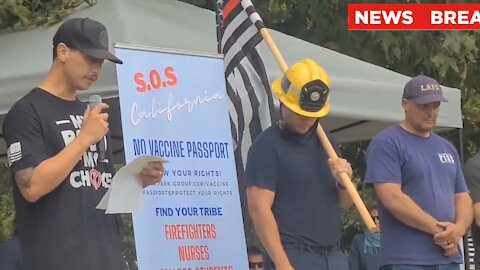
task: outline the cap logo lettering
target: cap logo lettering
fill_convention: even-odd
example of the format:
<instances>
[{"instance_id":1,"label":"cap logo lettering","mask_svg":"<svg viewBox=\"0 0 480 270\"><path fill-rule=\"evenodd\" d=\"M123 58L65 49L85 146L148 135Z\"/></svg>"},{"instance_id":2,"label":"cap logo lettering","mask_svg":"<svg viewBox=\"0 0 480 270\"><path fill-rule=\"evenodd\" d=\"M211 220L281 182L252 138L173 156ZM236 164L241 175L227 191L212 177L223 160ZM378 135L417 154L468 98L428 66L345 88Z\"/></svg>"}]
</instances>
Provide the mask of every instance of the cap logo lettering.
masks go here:
<instances>
[{"instance_id":1,"label":"cap logo lettering","mask_svg":"<svg viewBox=\"0 0 480 270\"><path fill-rule=\"evenodd\" d=\"M421 89L422 93L424 91L436 91L441 90L439 85L435 84L427 84L425 85L421 85Z\"/></svg>"}]
</instances>

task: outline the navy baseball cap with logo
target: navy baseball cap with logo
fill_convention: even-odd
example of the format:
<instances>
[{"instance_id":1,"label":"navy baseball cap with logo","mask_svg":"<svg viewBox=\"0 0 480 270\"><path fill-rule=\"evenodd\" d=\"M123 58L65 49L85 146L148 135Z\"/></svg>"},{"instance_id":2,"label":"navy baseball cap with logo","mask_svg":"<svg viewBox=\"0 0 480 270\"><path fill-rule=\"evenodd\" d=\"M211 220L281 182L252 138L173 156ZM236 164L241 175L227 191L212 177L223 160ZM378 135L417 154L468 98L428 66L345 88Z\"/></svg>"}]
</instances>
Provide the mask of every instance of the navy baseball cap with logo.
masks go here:
<instances>
[{"instance_id":1,"label":"navy baseball cap with logo","mask_svg":"<svg viewBox=\"0 0 480 270\"><path fill-rule=\"evenodd\" d=\"M440 84L434 79L427 76L420 75L413 78L405 85L403 95L403 99L411 101L417 104L425 104L433 102L448 102L448 100L443 96L443 92Z\"/></svg>"},{"instance_id":2,"label":"navy baseball cap with logo","mask_svg":"<svg viewBox=\"0 0 480 270\"><path fill-rule=\"evenodd\" d=\"M108 51L108 34L105 26L100 22L87 18L71 18L73 19L66 20L58 29L53 38L53 45L55 46L60 43L63 43L69 47L80 51L92 57L100 59L106 59L118 64L122 64L124 62Z\"/></svg>"}]
</instances>

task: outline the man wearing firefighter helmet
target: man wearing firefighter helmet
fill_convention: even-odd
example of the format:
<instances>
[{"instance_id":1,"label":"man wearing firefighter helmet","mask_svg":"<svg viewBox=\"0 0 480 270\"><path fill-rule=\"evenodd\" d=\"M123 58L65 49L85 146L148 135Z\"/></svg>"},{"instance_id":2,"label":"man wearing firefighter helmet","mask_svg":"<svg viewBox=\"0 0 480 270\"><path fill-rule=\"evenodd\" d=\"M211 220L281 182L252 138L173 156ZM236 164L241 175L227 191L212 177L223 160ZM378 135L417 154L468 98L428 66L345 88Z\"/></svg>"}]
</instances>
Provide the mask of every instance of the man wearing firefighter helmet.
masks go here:
<instances>
[{"instance_id":1,"label":"man wearing firefighter helmet","mask_svg":"<svg viewBox=\"0 0 480 270\"><path fill-rule=\"evenodd\" d=\"M327 114L330 107L329 93L330 80L324 69L310 59L306 59L291 66L285 73L283 77L276 80L272 85L273 91L280 100L280 121L260 134L250 148L246 166L246 179L249 213L252 218L256 232L267 252L268 257L265 269L298 269L302 270L325 269L348 270L348 264L339 247L341 232L340 208L348 209L352 204L352 200L341 183L339 174L345 171L351 178L352 172L350 164L344 159L340 158L333 160L329 158L316 134L316 130L319 118Z\"/></svg>"}]
</instances>

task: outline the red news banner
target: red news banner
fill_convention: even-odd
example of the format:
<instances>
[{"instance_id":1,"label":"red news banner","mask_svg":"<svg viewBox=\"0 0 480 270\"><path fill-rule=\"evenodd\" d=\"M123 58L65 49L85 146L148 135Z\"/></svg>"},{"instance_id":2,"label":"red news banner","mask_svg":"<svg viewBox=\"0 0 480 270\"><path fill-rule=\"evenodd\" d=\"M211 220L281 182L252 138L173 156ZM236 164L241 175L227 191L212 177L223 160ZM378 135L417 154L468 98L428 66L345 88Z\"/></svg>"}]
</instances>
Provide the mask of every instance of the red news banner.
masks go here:
<instances>
[{"instance_id":1,"label":"red news banner","mask_svg":"<svg viewBox=\"0 0 480 270\"><path fill-rule=\"evenodd\" d=\"M351 30L476 30L480 29L480 4L348 4L348 29Z\"/></svg>"}]
</instances>

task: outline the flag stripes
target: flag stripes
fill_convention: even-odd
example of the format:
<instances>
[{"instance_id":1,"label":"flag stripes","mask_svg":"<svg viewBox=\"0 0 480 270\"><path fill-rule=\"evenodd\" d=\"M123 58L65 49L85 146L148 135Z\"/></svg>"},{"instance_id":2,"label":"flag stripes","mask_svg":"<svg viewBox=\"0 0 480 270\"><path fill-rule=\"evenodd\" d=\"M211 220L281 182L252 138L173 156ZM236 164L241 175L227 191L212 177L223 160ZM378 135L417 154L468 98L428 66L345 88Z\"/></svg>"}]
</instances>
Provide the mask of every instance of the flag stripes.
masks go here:
<instances>
[{"instance_id":1,"label":"flag stripes","mask_svg":"<svg viewBox=\"0 0 480 270\"><path fill-rule=\"evenodd\" d=\"M237 169L243 170L249 148L255 137L271 125L274 118L274 106L272 96L264 63L256 48L263 40L258 28L264 27L260 17L256 12L250 1L231 0L223 2L223 22L216 24L222 27L219 41L221 50L224 55L224 62L227 93L229 97L229 105L230 121L232 125L232 137L236 145L236 154L240 157L237 161Z\"/></svg>"}]
</instances>

